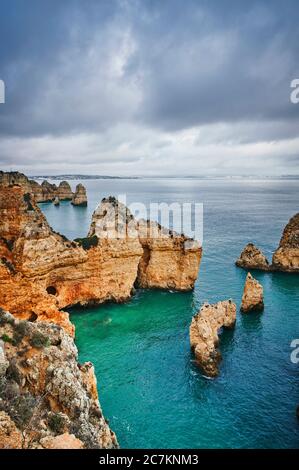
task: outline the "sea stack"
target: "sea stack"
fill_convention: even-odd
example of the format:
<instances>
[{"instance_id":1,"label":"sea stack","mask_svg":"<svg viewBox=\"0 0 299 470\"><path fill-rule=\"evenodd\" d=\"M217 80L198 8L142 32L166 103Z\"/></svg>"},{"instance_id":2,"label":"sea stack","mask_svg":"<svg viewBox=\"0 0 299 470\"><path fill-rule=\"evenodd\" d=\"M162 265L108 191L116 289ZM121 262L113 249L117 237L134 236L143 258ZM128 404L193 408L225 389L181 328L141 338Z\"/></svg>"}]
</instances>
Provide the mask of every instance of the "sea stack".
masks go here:
<instances>
[{"instance_id":1,"label":"sea stack","mask_svg":"<svg viewBox=\"0 0 299 470\"><path fill-rule=\"evenodd\" d=\"M56 196L53 202L53 203L55 206L59 206L60 205L60 201L58 197Z\"/></svg>"},{"instance_id":2,"label":"sea stack","mask_svg":"<svg viewBox=\"0 0 299 470\"><path fill-rule=\"evenodd\" d=\"M76 190L72 198L72 205L82 207L86 207L87 205L87 199L86 190L84 186L80 183L76 186Z\"/></svg>"},{"instance_id":3,"label":"sea stack","mask_svg":"<svg viewBox=\"0 0 299 470\"><path fill-rule=\"evenodd\" d=\"M72 200L73 196L73 195L70 184L66 181L62 181L59 185L56 193L59 198L61 201L66 200Z\"/></svg>"},{"instance_id":4,"label":"sea stack","mask_svg":"<svg viewBox=\"0 0 299 470\"><path fill-rule=\"evenodd\" d=\"M279 246L275 252L273 256L272 262L272 266L274 270L283 271L291 273L299 273L299 213L298 213L292 217L286 226L283 232L280 242Z\"/></svg>"},{"instance_id":5,"label":"sea stack","mask_svg":"<svg viewBox=\"0 0 299 470\"><path fill-rule=\"evenodd\" d=\"M217 348L219 341L218 332L221 327L232 329L234 327L236 320L236 305L230 300L219 302L213 305L209 304L204 304L196 315L192 319L190 330L190 342L191 348L194 353L196 361L199 366L202 370L204 374L210 377L214 377L218 375L219 371L218 367L221 360L221 354Z\"/></svg>"},{"instance_id":6,"label":"sea stack","mask_svg":"<svg viewBox=\"0 0 299 470\"><path fill-rule=\"evenodd\" d=\"M241 311L244 313L248 313L254 311L262 311L264 308L264 302L263 287L256 279L255 280L249 272L247 275L242 298Z\"/></svg>"},{"instance_id":7,"label":"sea stack","mask_svg":"<svg viewBox=\"0 0 299 470\"><path fill-rule=\"evenodd\" d=\"M256 247L253 243L248 243L243 250L239 258L236 262L236 266L248 269L254 269L266 271L270 270L270 266L267 259L260 249Z\"/></svg>"}]
</instances>

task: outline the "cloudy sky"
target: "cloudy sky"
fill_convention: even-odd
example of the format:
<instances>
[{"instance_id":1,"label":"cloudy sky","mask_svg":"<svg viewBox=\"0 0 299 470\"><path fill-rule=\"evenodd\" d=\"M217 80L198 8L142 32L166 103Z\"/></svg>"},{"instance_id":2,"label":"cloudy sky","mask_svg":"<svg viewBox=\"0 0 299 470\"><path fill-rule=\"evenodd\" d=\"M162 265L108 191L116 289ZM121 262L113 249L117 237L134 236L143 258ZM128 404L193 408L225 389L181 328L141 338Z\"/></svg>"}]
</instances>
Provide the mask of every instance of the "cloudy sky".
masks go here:
<instances>
[{"instance_id":1,"label":"cloudy sky","mask_svg":"<svg viewBox=\"0 0 299 470\"><path fill-rule=\"evenodd\" d=\"M290 82L299 76L299 13L298 0L264 0L246 2L233 0L0 0L0 78L6 83L6 104L0 104L0 169L16 169L29 174L46 174L73 173L123 175L179 175L298 174L299 152L299 106L290 102Z\"/></svg>"}]
</instances>

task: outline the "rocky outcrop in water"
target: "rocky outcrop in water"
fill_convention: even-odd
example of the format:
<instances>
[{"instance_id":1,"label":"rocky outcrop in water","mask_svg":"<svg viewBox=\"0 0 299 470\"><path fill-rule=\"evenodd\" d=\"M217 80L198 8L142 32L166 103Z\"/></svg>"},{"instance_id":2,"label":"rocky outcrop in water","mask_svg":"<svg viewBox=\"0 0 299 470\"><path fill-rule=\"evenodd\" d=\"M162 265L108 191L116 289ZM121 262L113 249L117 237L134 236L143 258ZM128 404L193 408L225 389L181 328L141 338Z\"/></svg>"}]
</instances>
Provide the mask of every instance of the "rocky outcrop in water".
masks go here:
<instances>
[{"instance_id":1,"label":"rocky outcrop in water","mask_svg":"<svg viewBox=\"0 0 299 470\"><path fill-rule=\"evenodd\" d=\"M2 340L0 348L0 449L23 448L51 448L114 448L118 446L116 438L103 416L98 399L95 374L92 363L78 364L78 354L72 338L60 326L41 322L20 321L0 308L0 336Z\"/></svg>"},{"instance_id":2,"label":"rocky outcrop in water","mask_svg":"<svg viewBox=\"0 0 299 470\"><path fill-rule=\"evenodd\" d=\"M252 311L262 311L264 308L264 300L263 287L256 279L255 280L249 272L246 278L242 299L241 310L244 313L248 313Z\"/></svg>"},{"instance_id":3,"label":"rocky outcrop in water","mask_svg":"<svg viewBox=\"0 0 299 470\"><path fill-rule=\"evenodd\" d=\"M267 271L282 271L292 273L299 273L299 212L296 215L292 217L284 229L283 234L278 247L274 253L272 258L272 262L271 266L263 254L254 244L250 243L245 247L236 263L237 266L247 269L257 269Z\"/></svg>"},{"instance_id":4,"label":"rocky outcrop in water","mask_svg":"<svg viewBox=\"0 0 299 470\"><path fill-rule=\"evenodd\" d=\"M59 185L57 189L56 194L60 201L67 200L71 201L73 197L73 193L70 184L66 181L62 181Z\"/></svg>"},{"instance_id":5,"label":"rocky outcrop in water","mask_svg":"<svg viewBox=\"0 0 299 470\"><path fill-rule=\"evenodd\" d=\"M286 226L283 232L282 237L280 241L279 246L273 255L272 264L273 269L293 273L299 273L299 213L298 213L292 217Z\"/></svg>"},{"instance_id":6,"label":"rocky outcrop in water","mask_svg":"<svg viewBox=\"0 0 299 470\"><path fill-rule=\"evenodd\" d=\"M76 190L75 193L72 198L72 205L76 206L80 206L83 207L87 206L87 199L86 190L84 186L81 183L76 186Z\"/></svg>"},{"instance_id":7,"label":"rocky outcrop in water","mask_svg":"<svg viewBox=\"0 0 299 470\"><path fill-rule=\"evenodd\" d=\"M219 331L222 327L230 329L234 327L236 320L236 306L231 300L219 302L213 305L209 304L204 304L197 315L193 316L190 328L190 342L191 348L194 353L196 361L199 366L205 375L212 377L218 376L219 371L219 364L221 360L221 353L217 348L219 343L219 339L218 335Z\"/></svg>"},{"instance_id":8,"label":"rocky outcrop in water","mask_svg":"<svg viewBox=\"0 0 299 470\"><path fill-rule=\"evenodd\" d=\"M253 243L249 243L243 250L239 258L236 262L236 266L248 269L256 269L266 271L270 270L270 266L268 261L265 256L260 249L256 247Z\"/></svg>"}]
</instances>

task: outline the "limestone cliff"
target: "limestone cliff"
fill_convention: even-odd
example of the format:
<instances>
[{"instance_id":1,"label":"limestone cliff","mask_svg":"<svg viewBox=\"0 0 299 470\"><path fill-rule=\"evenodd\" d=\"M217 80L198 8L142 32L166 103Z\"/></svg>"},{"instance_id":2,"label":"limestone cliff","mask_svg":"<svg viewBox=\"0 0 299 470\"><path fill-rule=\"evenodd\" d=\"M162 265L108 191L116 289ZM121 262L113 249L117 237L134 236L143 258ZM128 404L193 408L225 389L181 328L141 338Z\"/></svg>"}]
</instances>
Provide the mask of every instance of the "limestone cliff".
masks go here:
<instances>
[{"instance_id":1,"label":"limestone cliff","mask_svg":"<svg viewBox=\"0 0 299 470\"><path fill-rule=\"evenodd\" d=\"M273 256L272 262L272 266L274 270L284 271L292 273L299 273L299 213L298 213L292 217L284 229L283 234L278 247Z\"/></svg>"},{"instance_id":2,"label":"limestone cliff","mask_svg":"<svg viewBox=\"0 0 299 470\"><path fill-rule=\"evenodd\" d=\"M197 315L193 316L190 328L190 342L191 348L194 353L196 361L199 366L205 375L212 377L218 376L219 371L218 367L221 360L221 354L217 347L219 343L218 331L222 328L233 328L236 321L236 305L230 300L226 301L223 301L213 305L208 304L204 304Z\"/></svg>"},{"instance_id":3,"label":"limestone cliff","mask_svg":"<svg viewBox=\"0 0 299 470\"><path fill-rule=\"evenodd\" d=\"M83 207L87 206L87 198L86 191L85 187L81 184L79 184L76 186L76 190L72 197L72 204L75 206L79 206Z\"/></svg>"},{"instance_id":4,"label":"limestone cliff","mask_svg":"<svg viewBox=\"0 0 299 470\"><path fill-rule=\"evenodd\" d=\"M0 308L0 371L0 448L51 448L114 448L118 446L116 438L103 416L98 399L95 374L92 363L78 364L78 354L72 338L58 325L40 322L20 321Z\"/></svg>"},{"instance_id":5,"label":"limestone cliff","mask_svg":"<svg viewBox=\"0 0 299 470\"><path fill-rule=\"evenodd\" d=\"M89 233L86 238L71 241L52 230L30 193L24 193L20 186L0 187L0 215L2 222L0 228L0 306L21 318L26 319L35 316L38 320L51 321L61 324L71 333L73 327L68 321L68 314L61 309L77 304L84 305L101 303L109 300L122 302L130 298L136 279L142 287L176 288L183 290L191 289L197 276L202 250L193 241L181 236L164 237L153 240L140 238L140 226L126 208L113 198L104 199L94 212ZM145 257L148 262L147 245L150 253L149 262L145 263Z\"/></svg>"},{"instance_id":6,"label":"limestone cliff","mask_svg":"<svg viewBox=\"0 0 299 470\"><path fill-rule=\"evenodd\" d=\"M241 311L244 313L248 313L252 311L259 311L263 310L264 306L264 302L263 287L256 279L255 280L249 272L247 275L242 298Z\"/></svg>"}]
</instances>

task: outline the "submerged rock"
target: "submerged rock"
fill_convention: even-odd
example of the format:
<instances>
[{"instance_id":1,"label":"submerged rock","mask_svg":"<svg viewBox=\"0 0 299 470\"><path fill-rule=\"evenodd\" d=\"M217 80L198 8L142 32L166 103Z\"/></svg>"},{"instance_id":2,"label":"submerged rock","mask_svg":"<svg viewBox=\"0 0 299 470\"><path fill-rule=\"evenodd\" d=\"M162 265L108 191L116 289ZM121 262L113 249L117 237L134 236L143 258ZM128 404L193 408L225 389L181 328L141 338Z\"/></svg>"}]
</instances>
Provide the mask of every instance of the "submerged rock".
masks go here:
<instances>
[{"instance_id":1,"label":"submerged rock","mask_svg":"<svg viewBox=\"0 0 299 470\"><path fill-rule=\"evenodd\" d=\"M243 250L239 258L236 262L236 266L248 269L256 269L266 271L270 270L270 266L267 259L260 249L256 247L253 243L249 243Z\"/></svg>"},{"instance_id":2,"label":"submerged rock","mask_svg":"<svg viewBox=\"0 0 299 470\"><path fill-rule=\"evenodd\" d=\"M193 317L190 328L190 342L191 348L194 353L196 361L206 376L214 377L218 375L219 371L218 367L221 360L221 354L217 349L219 342L218 332L222 327L230 329L234 327L236 320L236 306L231 300L219 302L213 305L209 304L204 304L201 308L198 314Z\"/></svg>"},{"instance_id":3,"label":"submerged rock","mask_svg":"<svg viewBox=\"0 0 299 470\"><path fill-rule=\"evenodd\" d=\"M72 204L75 206L80 206L84 207L87 206L87 199L86 190L84 186L81 183L76 186L76 190L75 193L72 198Z\"/></svg>"},{"instance_id":4,"label":"submerged rock","mask_svg":"<svg viewBox=\"0 0 299 470\"><path fill-rule=\"evenodd\" d=\"M61 327L50 323L19 321L7 312L0 311L0 334L5 340L6 357L9 363L6 375L1 378L0 389L0 448L106 448L118 447L115 435L110 429L103 415L98 399L95 374L92 364L78 364L78 352L73 340Z\"/></svg>"},{"instance_id":5,"label":"submerged rock","mask_svg":"<svg viewBox=\"0 0 299 470\"><path fill-rule=\"evenodd\" d=\"M298 213L292 217L286 226L283 232L282 237L280 241L279 246L273 255L272 264L273 269L293 273L299 273L299 213Z\"/></svg>"},{"instance_id":6,"label":"submerged rock","mask_svg":"<svg viewBox=\"0 0 299 470\"><path fill-rule=\"evenodd\" d=\"M242 298L241 310L244 314L253 311L262 311L264 308L264 302L263 287L256 279L255 280L249 272L247 275Z\"/></svg>"}]
</instances>

